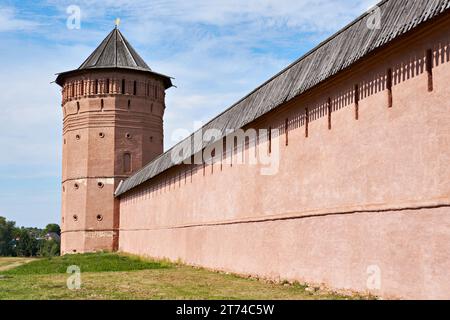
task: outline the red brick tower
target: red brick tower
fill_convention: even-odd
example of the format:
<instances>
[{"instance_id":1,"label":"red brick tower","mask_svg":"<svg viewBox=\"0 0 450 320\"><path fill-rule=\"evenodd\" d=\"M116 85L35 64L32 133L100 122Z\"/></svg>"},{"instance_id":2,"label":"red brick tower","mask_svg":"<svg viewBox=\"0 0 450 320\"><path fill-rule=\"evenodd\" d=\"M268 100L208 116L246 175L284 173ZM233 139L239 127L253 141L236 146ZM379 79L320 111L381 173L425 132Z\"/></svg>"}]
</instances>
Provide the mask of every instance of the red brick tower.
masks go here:
<instances>
[{"instance_id":1,"label":"red brick tower","mask_svg":"<svg viewBox=\"0 0 450 320\"><path fill-rule=\"evenodd\" d=\"M119 203L114 197L114 192L120 181L128 177L163 152L163 117L165 109L165 90L172 86L171 79L166 76L153 72L123 36L116 27L82 65L76 70L59 74L55 82L62 87L63 131L62 217L62 233L61 250L63 254L117 249L119 233Z\"/></svg>"}]
</instances>

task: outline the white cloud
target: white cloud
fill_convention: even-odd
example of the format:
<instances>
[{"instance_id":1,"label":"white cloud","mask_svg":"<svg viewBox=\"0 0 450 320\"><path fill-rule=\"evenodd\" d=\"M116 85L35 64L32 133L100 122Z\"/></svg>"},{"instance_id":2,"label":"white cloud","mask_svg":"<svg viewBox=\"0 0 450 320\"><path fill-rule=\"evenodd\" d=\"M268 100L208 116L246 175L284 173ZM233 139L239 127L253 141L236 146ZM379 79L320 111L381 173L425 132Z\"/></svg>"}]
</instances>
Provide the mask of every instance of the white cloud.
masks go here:
<instances>
[{"instance_id":1,"label":"white cloud","mask_svg":"<svg viewBox=\"0 0 450 320\"><path fill-rule=\"evenodd\" d=\"M23 19L16 18L16 12L13 8L5 7L0 7L0 32L16 31L20 31L33 29L40 25L37 22Z\"/></svg>"}]
</instances>

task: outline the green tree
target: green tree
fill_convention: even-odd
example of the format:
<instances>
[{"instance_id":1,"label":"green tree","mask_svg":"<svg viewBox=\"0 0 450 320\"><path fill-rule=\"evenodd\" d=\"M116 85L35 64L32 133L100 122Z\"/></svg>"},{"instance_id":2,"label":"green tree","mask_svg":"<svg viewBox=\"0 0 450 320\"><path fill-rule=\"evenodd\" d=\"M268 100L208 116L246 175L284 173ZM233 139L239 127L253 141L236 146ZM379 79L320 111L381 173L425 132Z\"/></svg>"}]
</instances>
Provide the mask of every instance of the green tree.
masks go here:
<instances>
[{"instance_id":1,"label":"green tree","mask_svg":"<svg viewBox=\"0 0 450 320\"><path fill-rule=\"evenodd\" d=\"M28 257L35 256L37 253L39 248L39 244L37 239L29 233L31 232L25 228L21 228L21 229L17 231L16 238L17 240L15 250L16 255L20 257Z\"/></svg>"},{"instance_id":2,"label":"green tree","mask_svg":"<svg viewBox=\"0 0 450 320\"><path fill-rule=\"evenodd\" d=\"M0 256L9 256L14 254L13 245L14 235L16 231L15 222L11 221L7 221L5 217L0 217Z\"/></svg>"},{"instance_id":3,"label":"green tree","mask_svg":"<svg viewBox=\"0 0 450 320\"><path fill-rule=\"evenodd\" d=\"M55 233L59 235L61 234L61 230L59 225L57 224L48 224L44 230L43 229L43 234L44 236L49 233Z\"/></svg>"},{"instance_id":4,"label":"green tree","mask_svg":"<svg viewBox=\"0 0 450 320\"><path fill-rule=\"evenodd\" d=\"M39 256L46 257L50 257L59 256L60 254L60 245L58 241L54 240L45 240L45 239L41 241L39 252Z\"/></svg>"}]
</instances>

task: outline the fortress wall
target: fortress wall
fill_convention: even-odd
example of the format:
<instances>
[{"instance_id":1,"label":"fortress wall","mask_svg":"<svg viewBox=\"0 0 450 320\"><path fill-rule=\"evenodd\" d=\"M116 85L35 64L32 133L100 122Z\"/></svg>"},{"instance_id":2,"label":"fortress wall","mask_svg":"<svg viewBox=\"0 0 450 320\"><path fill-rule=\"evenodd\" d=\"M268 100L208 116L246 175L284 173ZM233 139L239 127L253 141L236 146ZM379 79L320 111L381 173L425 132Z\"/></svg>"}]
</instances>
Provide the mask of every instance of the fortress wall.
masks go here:
<instances>
[{"instance_id":1,"label":"fortress wall","mask_svg":"<svg viewBox=\"0 0 450 320\"><path fill-rule=\"evenodd\" d=\"M380 270L381 287L372 292L388 297L429 298L450 298L450 254L448 247L450 231L450 92L447 87L450 82L450 23L444 21L422 29L396 43L248 126L254 128L282 128L282 135L273 138L273 147L280 141L280 165L277 175L265 176L260 174L261 166L216 164L207 167L183 165L172 169L122 196L120 202L120 230L119 247L121 251L161 258L180 259L187 263L216 269L277 279L287 279L326 284L332 287L363 291L367 289L368 270ZM433 49L433 92L428 92L429 85L425 57L428 49ZM386 75L389 68L393 71L392 106L390 107ZM355 84L360 87L360 99L357 109L354 97ZM329 98L332 102L331 125L329 129L327 106ZM289 122L287 147L284 126L287 118ZM310 121L306 122L306 108ZM252 147L245 152L256 152Z\"/></svg>"}]
</instances>

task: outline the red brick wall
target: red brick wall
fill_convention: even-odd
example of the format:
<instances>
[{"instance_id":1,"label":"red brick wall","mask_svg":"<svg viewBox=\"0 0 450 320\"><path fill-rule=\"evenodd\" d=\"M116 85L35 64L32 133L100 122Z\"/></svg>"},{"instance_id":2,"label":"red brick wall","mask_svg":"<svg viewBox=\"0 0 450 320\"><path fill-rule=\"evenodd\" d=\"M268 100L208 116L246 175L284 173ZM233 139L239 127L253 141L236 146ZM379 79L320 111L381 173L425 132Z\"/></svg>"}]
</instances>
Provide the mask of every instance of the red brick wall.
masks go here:
<instances>
[{"instance_id":1,"label":"red brick wall","mask_svg":"<svg viewBox=\"0 0 450 320\"><path fill-rule=\"evenodd\" d=\"M120 251L176 260L181 259L187 263L211 268L272 278L324 283L331 287L367 291L368 267L376 265L381 271L381 288L372 292L379 295L415 298L450 298L450 254L448 248L450 236L450 91L447 86L450 81L450 22L439 21L395 43L250 125L254 128L284 128L285 120L289 120L289 143L286 147L284 131L280 137L280 165L278 174L271 176L260 175L260 166L214 164L213 168L185 166L174 168L122 196L120 202ZM427 49L432 49L435 57L433 72L434 91L429 92L425 60ZM393 72L392 105L390 108L386 75L390 68ZM353 91L356 84L361 89L358 120L354 117L356 108ZM328 122L327 105L329 97L332 101L331 130ZM308 137L305 136L305 109L309 111Z\"/></svg>"},{"instance_id":2,"label":"red brick wall","mask_svg":"<svg viewBox=\"0 0 450 320\"><path fill-rule=\"evenodd\" d=\"M90 73L67 78L63 86L63 112L64 116L63 151L62 252L67 253L100 250L112 250L117 248L118 242L119 211L118 200L114 199L114 191L120 181L139 169L163 151L163 140L164 88L162 82L144 74L126 71L120 72L93 71ZM124 172L124 153L129 153L131 157L130 172ZM122 94L122 80L125 80L125 94ZM136 80L136 92L133 91ZM79 217L75 222L74 216Z\"/></svg>"}]
</instances>

